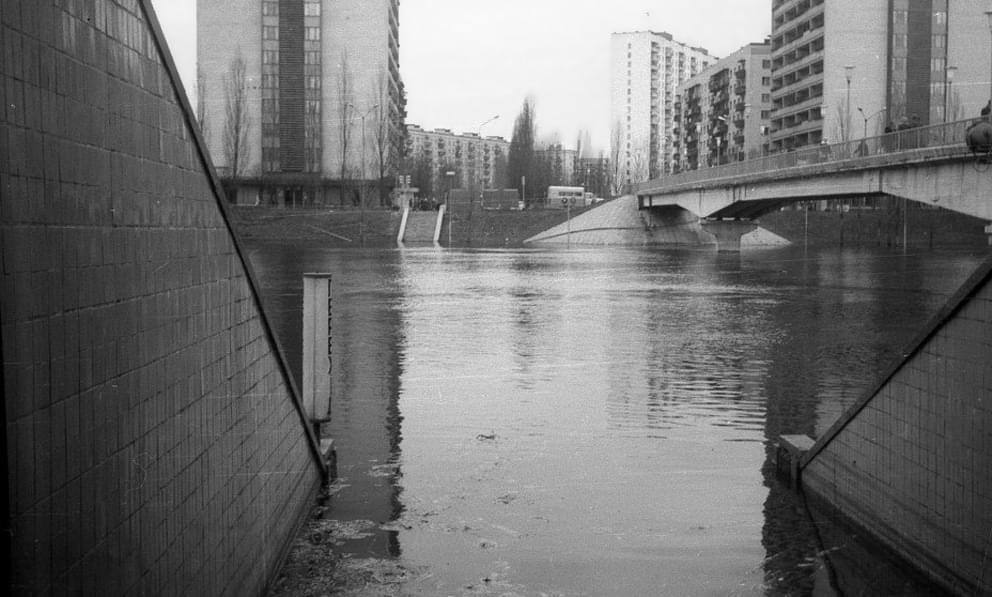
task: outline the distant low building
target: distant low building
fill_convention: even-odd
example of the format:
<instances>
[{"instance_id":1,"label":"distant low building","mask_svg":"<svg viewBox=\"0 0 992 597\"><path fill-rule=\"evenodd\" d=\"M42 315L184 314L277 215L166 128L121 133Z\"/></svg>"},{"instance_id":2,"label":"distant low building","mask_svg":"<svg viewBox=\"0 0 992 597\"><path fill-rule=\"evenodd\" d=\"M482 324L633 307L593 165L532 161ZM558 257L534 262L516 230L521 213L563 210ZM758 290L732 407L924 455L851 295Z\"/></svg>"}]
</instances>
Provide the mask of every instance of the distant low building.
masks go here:
<instances>
[{"instance_id":1,"label":"distant low building","mask_svg":"<svg viewBox=\"0 0 992 597\"><path fill-rule=\"evenodd\" d=\"M447 187L468 189L495 188L501 186L510 142L499 136L482 137L474 133L455 134L449 129L440 128L429 131L415 124L406 125L408 169L423 192L438 198ZM421 176L424 180L418 180L415 170L422 169ZM446 172L454 172L451 180L446 180Z\"/></svg>"}]
</instances>

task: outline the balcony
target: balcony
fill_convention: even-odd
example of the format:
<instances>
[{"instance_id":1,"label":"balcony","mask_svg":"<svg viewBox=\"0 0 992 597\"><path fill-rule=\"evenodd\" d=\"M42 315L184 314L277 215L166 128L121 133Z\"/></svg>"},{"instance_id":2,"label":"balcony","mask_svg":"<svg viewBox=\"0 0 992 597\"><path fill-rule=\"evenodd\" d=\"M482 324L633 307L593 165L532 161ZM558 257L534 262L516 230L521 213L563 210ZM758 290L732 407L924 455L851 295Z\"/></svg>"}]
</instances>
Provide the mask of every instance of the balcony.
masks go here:
<instances>
[{"instance_id":1,"label":"balcony","mask_svg":"<svg viewBox=\"0 0 992 597\"><path fill-rule=\"evenodd\" d=\"M778 91L782 86L796 82L806 77L822 73L823 71L823 54L819 52L811 52L795 62L790 63L777 70L775 78L773 81L772 92Z\"/></svg>"},{"instance_id":2,"label":"balcony","mask_svg":"<svg viewBox=\"0 0 992 597\"><path fill-rule=\"evenodd\" d=\"M822 95L823 81L822 73L818 73L786 86L781 87L773 93L774 98L776 102L781 102L785 108L789 106L788 101L796 102L795 96L807 90L810 96L818 96ZM801 97L798 101L804 101Z\"/></svg>"}]
</instances>

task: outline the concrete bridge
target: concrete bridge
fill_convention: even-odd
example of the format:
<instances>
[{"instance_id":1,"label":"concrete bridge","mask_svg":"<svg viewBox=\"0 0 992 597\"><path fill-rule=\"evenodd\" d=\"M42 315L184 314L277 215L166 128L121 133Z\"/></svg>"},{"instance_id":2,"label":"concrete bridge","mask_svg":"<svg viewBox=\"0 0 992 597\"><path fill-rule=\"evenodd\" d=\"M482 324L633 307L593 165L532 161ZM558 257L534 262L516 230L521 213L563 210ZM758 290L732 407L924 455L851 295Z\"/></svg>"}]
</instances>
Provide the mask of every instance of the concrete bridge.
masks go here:
<instances>
[{"instance_id":1,"label":"concrete bridge","mask_svg":"<svg viewBox=\"0 0 992 597\"><path fill-rule=\"evenodd\" d=\"M717 237L721 250L738 250L741 236L755 229L752 219L793 202L833 198L893 196L936 206L992 221L992 167L986 154L975 155L965 145L965 132L973 119L906 130L879 136L743 161L669 176L641 184L635 189L640 210L685 210L703 219L703 226Z\"/></svg>"}]
</instances>

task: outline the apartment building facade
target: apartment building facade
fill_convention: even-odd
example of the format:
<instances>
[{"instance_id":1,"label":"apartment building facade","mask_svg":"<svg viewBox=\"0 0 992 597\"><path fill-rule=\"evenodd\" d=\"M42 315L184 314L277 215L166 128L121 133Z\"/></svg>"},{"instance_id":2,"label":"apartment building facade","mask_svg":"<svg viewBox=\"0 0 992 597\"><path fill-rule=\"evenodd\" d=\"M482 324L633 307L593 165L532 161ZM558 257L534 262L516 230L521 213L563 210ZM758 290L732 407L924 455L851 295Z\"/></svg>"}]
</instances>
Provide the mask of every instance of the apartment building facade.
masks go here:
<instances>
[{"instance_id":1,"label":"apartment building facade","mask_svg":"<svg viewBox=\"0 0 992 597\"><path fill-rule=\"evenodd\" d=\"M474 133L457 134L448 129L426 130L416 124L407 124L406 128L407 134L407 154L412 162L424 164L428 170L429 181L421 181L422 190L429 193L446 187L467 189L500 188L504 182L509 142L499 135L482 137ZM454 179L442 182L448 172L454 172Z\"/></svg>"},{"instance_id":2,"label":"apartment building facade","mask_svg":"<svg viewBox=\"0 0 992 597\"><path fill-rule=\"evenodd\" d=\"M198 0L198 115L213 158L231 197L242 203L353 204L359 194L363 199L373 182L392 175L402 150L405 102L399 66L399 0Z\"/></svg>"},{"instance_id":3,"label":"apartment building facade","mask_svg":"<svg viewBox=\"0 0 992 597\"><path fill-rule=\"evenodd\" d=\"M772 27L772 97L771 150L784 151L829 142L840 142L883 133L886 126L936 124L975 115L988 99L990 59L988 21L983 13L989 6L978 0L773 0Z\"/></svg>"},{"instance_id":4,"label":"apartment building facade","mask_svg":"<svg viewBox=\"0 0 992 597\"><path fill-rule=\"evenodd\" d=\"M678 86L676 92L671 171L676 172L701 168L757 157L768 151L768 139L767 135L771 112L771 48L769 43L753 43L716 62Z\"/></svg>"},{"instance_id":5,"label":"apartment building facade","mask_svg":"<svg viewBox=\"0 0 992 597\"><path fill-rule=\"evenodd\" d=\"M716 59L704 49L681 43L665 32L639 31L612 34L611 42L611 160L615 160L615 169L623 186L662 176L671 172L675 94L676 86L699 72Z\"/></svg>"}]
</instances>

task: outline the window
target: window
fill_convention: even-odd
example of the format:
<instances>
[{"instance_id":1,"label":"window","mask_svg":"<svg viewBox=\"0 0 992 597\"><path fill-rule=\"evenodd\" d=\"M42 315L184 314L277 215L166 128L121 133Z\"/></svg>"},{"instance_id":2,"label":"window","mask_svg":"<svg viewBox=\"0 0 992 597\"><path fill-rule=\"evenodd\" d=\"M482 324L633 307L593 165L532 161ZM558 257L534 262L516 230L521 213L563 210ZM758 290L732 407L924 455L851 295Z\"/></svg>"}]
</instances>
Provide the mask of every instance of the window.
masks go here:
<instances>
[{"instance_id":1,"label":"window","mask_svg":"<svg viewBox=\"0 0 992 597\"><path fill-rule=\"evenodd\" d=\"M275 26L263 26L263 36L262 36L264 40L279 40L279 28Z\"/></svg>"},{"instance_id":2,"label":"window","mask_svg":"<svg viewBox=\"0 0 992 597\"><path fill-rule=\"evenodd\" d=\"M305 65L318 65L321 63L320 58L320 52L310 51L305 53Z\"/></svg>"},{"instance_id":3,"label":"window","mask_svg":"<svg viewBox=\"0 0 992 597\"><path fill-rule=\"evenodd\" d=\"M898 33L893 35L893 48L903 50L907 49L907 34L903 33Z\"/></svg>"},{"instance_id":4,"label":"window","mask_svg":"<svg viewBox=\"0 0 992 597\"><path fill-rule=\"evenodd\" d=\"M306 87L309 89L320 89L321 85L321 80L319 76L306 76Z\"/></svg>"},{"instance_id":5,"label":"window","mask_svg":"<svg viewBox=\"0 0 992 597\"><path fill-rule=\"evenodd\" d=\"M262 2L262 12L263 16L278 16L279 13L278 8L278 2L274 1L269 1L267 0Z\"/></svg>"},{"instance_id":6,"label":"window","mask_svg":"<svg viewBox=\"0 0 992 597\"><path fill-rule=\"evenodd\" d=\"M770 94L765 93L761 95L761 101L766 103L771 101L770 100Z\"/></svg>"},{"instance_id":7,"label":"window","mask_svg":"<svg viewBox=\"0 0 992 597\"><path fill-rule=\"evenodd\" d=\"M946 68L946 59L942 57L931 58L931 73L941 73L945 72Z\"/></svg>"},{"instance_id":8,"label":"window","mask_svg":"<svg viewBox=\"0 0 992 597\"><path fill-rule=\"evenodd\" d=\"M765 86L770 86L771 82L771 81L770 77L762 77L762 85Z\"/></svg>"},{"instance_id":9,"label":"window","mask_svg":"<svg viewBox=\"0 0 992 597\"><path fill-rule=\"evenodd\" d=\"M942 34L934 34L933 37L933 48L946 48L946 35Z\"/></svg>"},{"instance_id":10,"label":"window","mask_svg":"<svg viewBox=\"0 0 992 597\"><path fill-rule=\"evenodd\" d=\"M309 41L316 41L320 40L320 29L317 27L305 27L305 39Z\"/></svg>"},{"instance_id":11,"label":"window","mask_svg":"<svg viewBox=\"0 0 992 597\"><path fill-rule=\"evenodd\" d=\"M278 52L271 50L264 50L263 53L263 64L278 64Z\"/></svg>"},{"instance_id":12,"label":"window","mask_svg":"<svg viewBox=\"0 0 992 597\"><path fill-rule=\"evenodd\" d=\"M771 61L769 60L763 60L762 63L762 68L767 69L771 68Z\"/></svg>"},{"instance_id":13,"label":"window","mask_svg":"<svg viewBox=\"0 0 992 597\"><path fill-rule=\"evenodd\" d=\"M304 6L304 16L320 16L321 12L321 6L319 1L307 1Z\"/></svg>"}]
</instances>

